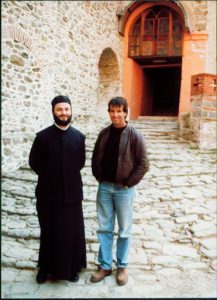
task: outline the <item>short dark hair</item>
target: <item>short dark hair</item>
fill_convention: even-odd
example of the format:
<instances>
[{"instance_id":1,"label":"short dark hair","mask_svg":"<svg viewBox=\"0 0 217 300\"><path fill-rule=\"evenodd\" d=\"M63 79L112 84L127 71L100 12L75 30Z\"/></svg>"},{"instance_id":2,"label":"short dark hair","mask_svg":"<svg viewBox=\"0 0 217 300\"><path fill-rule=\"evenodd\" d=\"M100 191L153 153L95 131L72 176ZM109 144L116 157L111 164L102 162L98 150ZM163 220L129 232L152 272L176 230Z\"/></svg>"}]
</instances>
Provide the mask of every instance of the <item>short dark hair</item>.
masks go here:
<instances>
[{"instance_id":1,"label":"short dark hair","mask_svg":"<svg viewBox=\"0 0 217 300\"><path fill-rule=\"evenodd\" d=\"M60 95L59 95L55 97L54 98L51 102L52 107L52 111L54 111L54 108L56 104L61 103L68 103L71 107L71 102L68 96Z\"/></svg>"},{"instance_id":2,"label":"short dark hair","mask_svg":"<svg viewBox=\"0 0 217 300\"><path fill-rule=\"evenodd\" d=\"M123 106L123 111L128 114L128 104L126 99L122 97L115 97L111 99L108 104L108 113L110 110L110 106L119 106L117 107Z\"/></svg>"}]
</instances>

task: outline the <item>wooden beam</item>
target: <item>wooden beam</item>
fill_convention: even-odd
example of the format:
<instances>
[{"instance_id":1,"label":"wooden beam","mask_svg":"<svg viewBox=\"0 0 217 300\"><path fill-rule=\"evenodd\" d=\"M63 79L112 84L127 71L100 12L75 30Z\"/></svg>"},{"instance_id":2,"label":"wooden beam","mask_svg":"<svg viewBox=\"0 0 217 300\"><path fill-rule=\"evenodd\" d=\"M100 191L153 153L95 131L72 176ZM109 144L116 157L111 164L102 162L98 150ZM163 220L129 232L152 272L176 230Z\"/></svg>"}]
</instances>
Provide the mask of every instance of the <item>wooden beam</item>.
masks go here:
<instances>
[{"instance_id":1,"label":"wooden beam","mask_svg":"<svg viewBox=\"0 0 217 300\"><path fill-rule=\"evenodd\" d=\"M148 68L166 68L175 67L179 67L182 65L179 63L175 64L163 64L149 65L141 65L141 66L143 69Z\"/></svg>"}]
</instances>

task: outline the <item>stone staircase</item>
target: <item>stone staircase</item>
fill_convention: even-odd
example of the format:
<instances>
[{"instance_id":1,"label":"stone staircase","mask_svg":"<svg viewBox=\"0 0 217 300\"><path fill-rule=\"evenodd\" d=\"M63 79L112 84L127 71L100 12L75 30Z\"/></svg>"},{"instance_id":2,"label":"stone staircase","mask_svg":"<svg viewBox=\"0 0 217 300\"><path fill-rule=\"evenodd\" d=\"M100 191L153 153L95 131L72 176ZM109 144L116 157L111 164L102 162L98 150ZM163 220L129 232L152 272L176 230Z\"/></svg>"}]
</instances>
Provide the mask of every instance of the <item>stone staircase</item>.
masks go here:
<instances>
[{"instance_id":1,"label":"stone staircase","mask_svg":"<svg viewBox=\"0 0 217 300\"><path fill-rule=\"evenodd\" d=\"M216 257L216 216L215 187L216 183L215 170L215 153L191 148L189 144L178 139L178 124L176 120L137 120L131 122L143 135L146 143L150 164L150 170L137 187L137 195L134 206L134 220L132 230L132 246L129 256L129 268L134 269L154 270L164 268L193 269L201 269L208 270L215 267ZM39 227L35 207L35 198L34 193L37 177L27 166L10 173L4 174L2 181L2 265L7 267L35 269L36 265L38 252ZM96 232L98 226L97 221L95 200L97 188L97 183L91 174L90 161L97 134L89 132L86 136L86 152L87 158L85 166L82 172L84 187L84 196L83 207L85 222L85 229L87 245L87 253L88 269L93 269L97 261L98 243Z\"/></svg>"}]
</instances>

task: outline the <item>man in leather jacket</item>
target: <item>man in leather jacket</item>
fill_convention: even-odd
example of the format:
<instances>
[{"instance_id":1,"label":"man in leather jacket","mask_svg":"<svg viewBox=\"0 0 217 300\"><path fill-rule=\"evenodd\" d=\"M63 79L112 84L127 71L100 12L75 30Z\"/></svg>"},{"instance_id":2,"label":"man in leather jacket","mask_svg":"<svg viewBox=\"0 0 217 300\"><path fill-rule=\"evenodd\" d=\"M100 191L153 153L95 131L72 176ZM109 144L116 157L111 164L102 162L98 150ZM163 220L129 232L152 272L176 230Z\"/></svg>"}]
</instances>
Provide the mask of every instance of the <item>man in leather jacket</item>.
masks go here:
<instances>
[{"instance_id":1,"label":"man in leather jacket","mask_svg":"<svg viewBox=\"0 0 217 300\"><path fill-rule=\"evenodd\" d=\"M115 217L117 216L119 230L118 231L117 247L116 251L117 265L116 280L119 285L123 285L127 283L128 279L127 267L128 263L127 259L130 245L130 236L132 223L133 203L135 196L135 187L141 180L149 168L149 164L142 135L137 130L127 123L126 119L128 111L128 105L126 100L121 97L115 97L110 100L108 104L108 111L112 124L104 129L100 132L96 141L92 157L92 172L99 184L97 195L97 212L99 227L97 233L100 245L98 259L100 265L98 270L93 273L90 280L94 283L99 282L112 273L112 262L113 260L112 251L114 235Z\"/></svg>"}]
</instances>

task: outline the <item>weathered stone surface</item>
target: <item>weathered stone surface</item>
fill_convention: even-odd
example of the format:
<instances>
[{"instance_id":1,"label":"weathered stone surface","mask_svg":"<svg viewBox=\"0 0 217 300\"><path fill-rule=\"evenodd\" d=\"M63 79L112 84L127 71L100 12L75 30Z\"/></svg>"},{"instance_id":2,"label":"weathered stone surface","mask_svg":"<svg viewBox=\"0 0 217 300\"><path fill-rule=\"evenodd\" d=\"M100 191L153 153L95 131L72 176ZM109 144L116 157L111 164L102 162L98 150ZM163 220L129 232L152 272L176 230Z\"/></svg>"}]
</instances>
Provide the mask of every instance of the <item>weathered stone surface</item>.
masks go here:
<instances>
[{"instance_id":1,"label":"weathered stone surface","mask_svg":"<svg viewBox=\"0 0 217 300\"><path fill-rule=\"evenodd\" d=\"M107 297L161 297L166 296L173 297L215 297L215 275L208 273L210 265L214 265L213 256L214 242L204 242L200 239L212 234L212 227L214 223L216 210L216 203L209 201L215 197L215 187L210 185L215 172L212 154L205 155L197 151L187 149L188 145L182 145L176 141L164 136L163 132L169 131L170 125L166 129L158 127L158 133L153 129L149 131L143 130L148 142L148 149L151 161L151 168L144 180L138 187L139 193L135 202L135 218L136 222L133 228L133 235L136 240L133 244L130 269L136 274L130 277L128 286L120 287L116 285L114 277L108 277L102 282L96 285L89 283L90 272L76 284L67 285L65 282L49 283L39 288L36 284L22 284L28 275L20 272L14 281L14 274L6 276L8 283L11 279L11 285L7 284L3 285L3 294L4 298L17 297L24 298L28 296L32 298L57 297L71 298L78 297L88 298ZM36 220L26 218L35 212L34 193L35 180L30 175L29 170L25 177L21 179L20 175L13 174L12 180L4 183L5 191L10 194L10 203L3 203L4 210L3 244L8 245L15 250L8 252L15 257L4 257L7 251L3 249L3 265L19 268L36 268L35 260L37 255L39 233ZM37 109L43 104L43 108L50 103L43 103L46 96L46 86L44 94L41 87L45 81L49 91L52 87L51 81L42 80L42 74L37 61L29 51L26 56L25 63L26 68L24 73L15 73L15 78L18 83L21 74L21 81L25 79L30 70L40 72L38 77L30 74L32 82L40 81L39 86L20 88L20 97L26 98L31 95L32 105L35 109L29 119L25 112L25 108L29 102L23 102L15 97L9 105L13 111L7 115L9 120L6 145L12 143L10 147L16 149L17 156L13 157L15 152L6 147L3 154L6 159L5 167L9 170L18 168L26 159L31 145L20 144L16 136L26 128L30 131L41 126L43 118L36 122L38 115ZM85 203L95 204L96 183L91 176L89 160L83 173L86 175L84 183L90 188L85 192L84 206L88 251L88 266L92 271L96 256L97 239L95 233L97 226L95 207ZM72 77L68 78L62 83L63 74L72 74L63 68L59 70L59 78L50 71L48 76L55 77L55 93L61 91L73 92L74 97L81 100L74 103L75 110L80 112L88 105L85 99L91 99L95 98L96 84L92 76L88 88L86 82L78 82ZM45 28L44 23L53 30L58 26L52 27L52 18L43 18L43 12L48 13L44 3L30 5L29 9L36 10L31 23L27 16L23 17L15 10L16 18L10 18L9 23L13 23L21 17L21 22L28 32L30 24L34 24L33 31L39 28ZM195 28L202 31L206 26L206 17L199 23L200 15L206 12L206 3L202 3L198 13L198 2L192 4L196 15ZM64 17L64 25L71 21L76 27L70 5L61 1L57 4L61 9L65 5L68 15ZM49 55L52 61L54 56L57 63L65 59L76 63L80 59L62 56L59 47L56 55ZM86 22L87 10L94 4L85 2L79 4L79 13L84 13ZM4 1L4 5L10 9L14 7L22 8L25 3L19 2L8 3ZM5 42L12 48L21 50L19 54L26 50L25 46L14 47L14 42L9 41ZM85 69L81 70L88 80L92 71L96 73L94 68L89 70ZM108 3L103 3L104 8L105 16L109 16L110 9ZM94 138L90 139L88 151L88 160L90 158ZM199 239L194 239L186 223L195 222L191 232ZM197 257L189 246L191 242L196 243ZM12 237L24 246L24 250L17 244L9 243ZM195 275L179 271L185 269L196 270ZM181 243L177 247L171 247L167 242L175 242ZM94 132L90 124L84 126L85 130ZM162 275L159 279L160 283L156 285L156 273ZM44 118L48 124L47 116L49 112L44 109ZM30 281L35 281L35 272L29 272L32 276ZM40 42L43 50L46 39L42 38ZM16 128L23 119L24 128ZM113 44L120 43L112 35ZM210 221L210 225L206 227L203 220ZM23 222L30 230L24 232ZM73 53L78 54L80 49L75 47ZM14 122L14 110L19 119ZM12 215L17 215L17 219L7 219ZM25 248L34 250L34 254L30 256L30 252ZM74 65L73 72L81 69ZM81 56L90 58L87 54L82 52ZM94 110L94 106L88 106L89 111ZM56 3L52 3L51 7L56 9ZM160 256L165 251L169 256ZM27 259L21 262L22 254ZM104 21L109 25L116 22ZM164 281L165 275L172 276ZM37 18L37 12L41 12L40 18ZM187 242L186 246L181 246L182 242ZM28 185L27 181L32 181L32 185ZM12 231L13 227L21 230ZM60 36L59 42L60 47L62 40ZM19 182L15 185L15 177ZM155 273L147 274L148 270ZM3 274L8 271L3 268ZM47 41L51 38L48 33ZM7 65L8 70L13 66ZM171 264L175 268L168 268ZM10 137L9 130L13 131ZM134 271L139 269L139 274ZM64 54L68 50L64 48ZM162 203L169 205L164 207ZM36 231L32 230L36 225ZM8 81L6 85L12 84ZM202 273L197 272L201 269ZM26 149L25 153L22 148ZM144 284L147 279L148 283Z\"/></svg>"},{"instance_id":2,"label":"weathered stone surface","mask_svg":"<svg viewBox=\"0 0 217 300\"><path fill-rule=\"evenodd\" d=\"M129 256L129 264L136 264L140 265L147 264L148 262L146 255L141 253L142 254L130 255Z\"/></svg>"},{"instance_id":3,"label":"weathered stone surface","mask_svg":"<svg viewBox=\"0 0 217 300\"><path fill-rule=\"evenodd\" d=\"M99 250L99 243L91 243L90 248L91 246L91 251L94 252L98 252Z\"/></svg>"},{"instance_id":4,"label":"weathered stone surface","mask_svg":"<svg viewBox=\"0 0 217 300\"><path fill-rule=\"evenodd\" d=\"M17 278L18 278L18 274L20 273L20 270L12 268L6 268L2 274L2 278L1 278L3 283L7 282L11 282Z\"/></svg>"},{"instance_id":5,"label":"weathered stone surface","mask_svg":"<svg viewBox=\"0 0 217 300\"><path fill-rule=\"evenodd\" d=\"M198 257L197 251L194 248L187 246L175 244L169 244L171 245L167 245L163 246L162 250L162 254L171 255L179 255L183 257L187 257L196 258Z\"/></svg>"},{"instance_id":6,"label":"weathered stone surface","mask_svg":"<svg viewBox=\"0 0 217 300\"><path fill-rule=\"evenodd\" d=\"M180 274L181 271L179 269L173 268L164 268L159 270L155 273L165 276L177 276L175 275Z\"/></svg>"},{"instance_id":7,"label":"weathered stone surface","mask_svg":"<svg viewBox=\"0 0 217 300\"><path fill-rule=\"evenodd\" d=\"M130 276L129 285L123 288L116 285L114 274L95 286L89 282L91 272L96 268L98 263L97 258L99 246L96 231L98 227L96 212L96 200L97 182L92 178L90 166L91 151L96 134L91 133L86 139L89 146L87 164L83 170L84 176L84 195L83 208L85 219L85 228L87 247L87 271L81 274L81 280L76 284L69 284L62 280L57 283L48 282L44 288L32 293L31 297L38 296L62 297L65 295L73 297L86 297L90 287L90 293L94 298L99 297L132 297L136 295L143 297L157 295L176 295L186 295L179 286L179 293L171 286L167 287L171 279L166 283L161 283L162 277L181 279L183 272L202 271L205 275L213 269L215 259L214 252L215 239L213 235L209 236L215 226L216 203L213 197L214 193L214 185L210 187L210 182L215 182L214 176L215 166L212 162L214 158L211 153L207 152L205 161L204 154L188 148L188 144L181 144L172 140L164 144L164 152L171 157L175 152L181 161L174 164L172 160L167 161L169 170L161 169L160 161L165 160L162 151L158 150L162 144L154 140L147 145L148 152L154 156L150 164L155 163L155 168L151 168L149 172L137 187L137 196L134 203L134 218L132 230L132 243L129 256L129 272ZM18 270L36 269L39 243L39 230L35 207L34 190L36 182L32 175L28 177L29 169L20 169L3 178L3 190L2 205L4 209L2 216L2 265L12 267ZM189 279L194 286L194 295L198 294L199 284L193 280L189 274L183 282ZM20 274L19 272L15 282L23 282L27 273ZM210 287L210 296L213 290L211 286L213 275L206 282ZM156 290L147 287L144 291L144 284L156 286ZM6 285L11 278L14 285L15 279L12 273L8 278ZM134 125L139 128L147 125L134 122ZM113 266L115 269L116 251L114 242L114 261ZM171 181L175 176L180 176L183 180ZM30 282L35 281L35 270L31 276ZM200 189L201 197L194 193L195 189ZM10 288L5 287L6 294L10 296ZM117 223L115 229L115 242L117 238ZM23 291L23 296L30 296L27 291ZM104 294L103 286L109 287ZM183 157L180 157L179 151L183 151ZM200 295L208 293L201 290ZM6 257L7 251L11 256ZM160 284L155 285L160 279ZM189 288L188 293L192 293Z\"/></svg>"},{"instance_id":8,"label":"weathered stone surface","mask_svg":"<svg viewBox=\"0 0 217 300\"><path fill-rule=\"evenodd\" d=\"M171 256L162 255L160 256L156 256L152 258L151 257L151 262L154 264L166 266L178 266L179 264L182 260L183 259L179 256L175 256L174 254L171 258Z\"/></svg>"},{"instance_id":9,"label":"weathered stone surface","mask_svg":"<svg viewBox=\"0 0 217 300\"><path fill-rule=\"evenodd\" d=\"M145 241L147 242L143 242L143 247L146 249L162 249L162 244L158 242L153 242Z\"/></svg>"},{"instance_id":10,"label":"weathered stone surface","mask_svg":"<svg viewBox=\"0 0 217 300\"><path fill-rule=\"evenodd\" d=\"M209 258L216 258L217 256L217 251L216 247L215 249L209 249L202 247L201 246L200 250L202 254Z\"/></svg>"},{"instance_id":11,"label":"weathered stone surface","mask_svg":"<svg viewBox=\"0 0 217 300\"><path fill-rule=\"evenodd\" d=\"M175 219L176 223L185 223L183 224L187 223L191 223L197 221L198 217L197 215L187 215L189 216L179 217Z\"/></svg>"},{"instance_id":12,"label":"weathered stone surface","mask_svg":"<svg viewBox=\"0 0 217 300\"><path fill-rule=\"evenodd\" d=\"M205 237L211 235L215 235L216 233L216 225L212 222L200 221L200 223L192 226L191 229L196 237Z\"/></svg>"},{"instance_id":13,"label":"weathered stone surface","mask_svg":"<svg viewBox=\"0 0 217 300\"><path fill-rule=\"evenodd\" d=\"M36 293L39 288L35 283L36 282L16 282L18 283L14 283L12 287L10 292L18 297L22 295L29 295L27 296L34 295Z\"/></svg>"},{"instance_id":14,"label":"weathered stone surface","mask_svg":"<svg viewBox=\"0 0 217 300\"><path fill-rule=\"evenodd\" d=\"M16 55L11 55L10 60L11 63L14 64L15 64L22 67L24 66L24 62L22 58Z\"/></svg>"},{"instance_id":15,"label":"weathered stone surface","mask_svg":"<svg viewBox=\"0 0 217 300\"><path fill-rule=\"evenodd\" d=\"M5 253L6 256L15 258L16 259L21 260L25 260L30 258L34 253L34 251L29 249L21 248L19 249L18 247L14 248L10 248L12 247L8 248L6 252Z\"/></svg>"},{"instance_id":16,"label":"weathered stone surface","mask_svg":"<svg viewBox=\"0 0 217 300\"><path fill-rule=\"evenodd\" d=\"M178 265L178 267L182 270L206 270L207 268L206 263L200 262L187 262L189 263L184 262Z\"/></svg>"},{"instance_id":17,"label":"weathered stone surface","mask_svg":"<svg viewBox=\"0 0 217 300\"><path fill-rule=\"evenodd\" d=\"M217 251L217 240L215 237L213 238L202 240L201 239L200 244L204 247L209 250L210 249L216 249Z\"/></svg>"},{"instance_id":18,"label":"weathered stone surface","mask_svg":"<svg viewBox=\"0 0 217 300\"><path fill-rule=\"evenodd\" d=\"M7 223L7 227L10 229L18 228L21 229L25 228L26 226L25 222L23 222L19 220L18 222L9 222Z\"/></svg>"},{"instance_id":19,"label":"weathered stone surface","mask_svg":"<svg viewBox=\"0 0 217 300\"><path fill-rule=\"evenodd\" d=\"M31 269L35 269L37 267L37 263L29 260L25 261L24 260L22 261L17 261L15 265L16 268L24 269L22 268Z\"/></svg>"}]
</instances>

